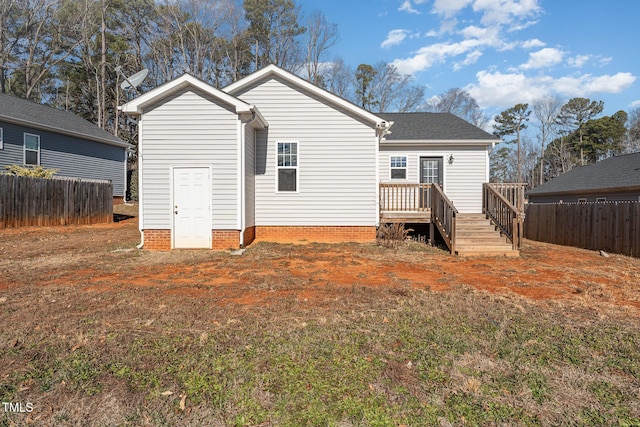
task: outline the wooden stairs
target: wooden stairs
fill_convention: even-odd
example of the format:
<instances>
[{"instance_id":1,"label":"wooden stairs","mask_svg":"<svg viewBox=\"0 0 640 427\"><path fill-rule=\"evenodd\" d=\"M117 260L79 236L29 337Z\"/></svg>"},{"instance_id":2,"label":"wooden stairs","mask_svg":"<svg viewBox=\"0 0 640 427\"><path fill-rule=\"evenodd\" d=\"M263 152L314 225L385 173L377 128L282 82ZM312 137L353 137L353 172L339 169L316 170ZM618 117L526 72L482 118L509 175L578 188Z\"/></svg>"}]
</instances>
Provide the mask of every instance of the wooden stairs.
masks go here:
<instances>
[{"instance_id":1,"label":"wooden stairs","mask_svg":"<svg viewBox=\"0 0 640 427\"><path fill-rule=\"evenodd\" d=\"M494 256L515 257L519 256L519 250L513 250L512 243L507 240L484 214L459 214L456 217L455 244L455 253L460 256Z\"/></svg>"}]
</instances>

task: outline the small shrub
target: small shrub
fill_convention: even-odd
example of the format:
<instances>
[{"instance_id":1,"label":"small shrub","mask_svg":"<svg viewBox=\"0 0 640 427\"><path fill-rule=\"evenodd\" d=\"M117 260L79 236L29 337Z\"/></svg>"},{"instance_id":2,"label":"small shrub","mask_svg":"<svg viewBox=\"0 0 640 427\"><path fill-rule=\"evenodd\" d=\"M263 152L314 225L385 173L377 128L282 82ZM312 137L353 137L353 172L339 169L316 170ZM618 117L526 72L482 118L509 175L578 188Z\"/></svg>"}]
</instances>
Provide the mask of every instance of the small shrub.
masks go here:
<instances>
[{"instance_id":1,"label":"small shrub","mask_svg":"<svg viewBox=\"0 0 640 427\"><path fill-rule=\"evenodd\" d=\"M27 177L44 178L49 179L53 177L60 169L47 169L40 165L34 166L22 166L15 164L10 165L4 167L7 171L6 174Z\"/></svg>"},{"instance_id":2,"label":"small shrub","mask_svg":"<svg viewBox=\"0 0 640 427\"><path fill-rule=\"evenodd\" d=\"M396 248L401 243L405 241L408 237L409 233L413 231L411 228L406 228L404 223L394 223L392 224L385 224L380 226L377 233L377 239L383 246L388 247L392 247Z\"/></svg>"}]
</instances>

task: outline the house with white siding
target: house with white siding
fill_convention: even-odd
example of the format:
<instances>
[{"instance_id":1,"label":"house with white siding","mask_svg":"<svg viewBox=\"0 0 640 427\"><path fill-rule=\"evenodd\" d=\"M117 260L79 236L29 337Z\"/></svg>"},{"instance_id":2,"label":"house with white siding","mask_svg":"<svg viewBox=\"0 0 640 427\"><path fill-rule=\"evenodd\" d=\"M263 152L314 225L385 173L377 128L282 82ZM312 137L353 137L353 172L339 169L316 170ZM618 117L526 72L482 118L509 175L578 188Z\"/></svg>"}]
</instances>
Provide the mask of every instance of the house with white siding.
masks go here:
<instances>
[{"instance_id":1,"label":"house with white siding","mask_svg":"<svg viewBox=\"0 0 640 427\"><path fill-rule=\"evenodd\" d=\"M408 114L374 114L271 64L221 90L187 74L161 85L120 107L123 112L139 119L139 170L140 226L144 247L150 249L195 248L227 249L245 246L254 241L309 242L374 241L380 222L435 222L446 235L446 220L433 221L432 208L446 204L445 211L453 214L482 213L482 187L489 175L488 151L499 139L449 114L412 113Z\"/></svg>"}]
</instances>

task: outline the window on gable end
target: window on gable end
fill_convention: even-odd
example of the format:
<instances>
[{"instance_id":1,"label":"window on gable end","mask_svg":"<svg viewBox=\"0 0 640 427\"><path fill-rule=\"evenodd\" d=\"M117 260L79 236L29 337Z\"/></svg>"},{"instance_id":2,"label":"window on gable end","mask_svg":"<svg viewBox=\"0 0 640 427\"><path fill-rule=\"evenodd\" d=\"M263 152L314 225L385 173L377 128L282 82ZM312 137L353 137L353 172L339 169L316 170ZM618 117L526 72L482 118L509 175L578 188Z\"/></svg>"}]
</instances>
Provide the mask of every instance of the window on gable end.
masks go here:
<instances>
[{"instance_id":1,"label":"window on gable end","mask_svg":"<svg viewBox=\"0 0 640 427\"><path fill-rule=\"evenodd\" d=\"M298 142L277 142L277 192L296 192L298 189Z\"/></svg>"}]
</instances>

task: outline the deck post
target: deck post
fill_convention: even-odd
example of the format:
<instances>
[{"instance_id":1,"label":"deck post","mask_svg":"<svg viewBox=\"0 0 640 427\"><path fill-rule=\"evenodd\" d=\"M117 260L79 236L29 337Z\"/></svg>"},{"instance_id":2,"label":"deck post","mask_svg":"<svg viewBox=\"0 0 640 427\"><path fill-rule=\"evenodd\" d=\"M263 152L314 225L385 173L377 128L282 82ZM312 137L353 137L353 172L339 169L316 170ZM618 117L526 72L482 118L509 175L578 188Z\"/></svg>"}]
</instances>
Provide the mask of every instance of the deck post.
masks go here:
<instances>
[{"instance_id":1,"label":"deck post","mask_svg":"<svg viewBox=\"0 0 640 427\"><path fill-rule=\"evenodd\" d=\"M434 244L435 233L434 230L434 225L433 218L429 223L429 237L430 245L433 246Z\"/></svg>"},{"instance_id":2,"label":"deck post","mask_svg":"<svg viewBox=\"0 0 640 427\"><path fill-rule=\"evenodd\" d=\"M451 252L452 254L456 254L456 213L455 210L452 214L451 235Z\"/></svg>"}]
</instances>

